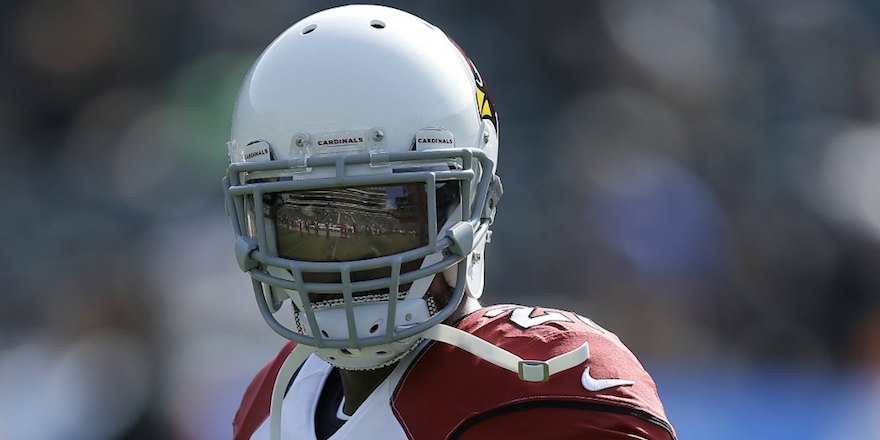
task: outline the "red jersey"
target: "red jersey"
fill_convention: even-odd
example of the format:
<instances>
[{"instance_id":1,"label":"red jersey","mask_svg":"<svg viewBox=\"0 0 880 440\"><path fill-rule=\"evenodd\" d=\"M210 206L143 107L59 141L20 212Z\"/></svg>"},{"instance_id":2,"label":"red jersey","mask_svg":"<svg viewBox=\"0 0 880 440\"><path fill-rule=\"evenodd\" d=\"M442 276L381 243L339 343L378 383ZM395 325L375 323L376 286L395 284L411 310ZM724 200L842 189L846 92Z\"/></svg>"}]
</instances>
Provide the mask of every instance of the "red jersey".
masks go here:
<instances>
[{"instance_id":1,"label":"red jersey","mask_svg":"<svg viewBox=\"0 0 880 440\"><path fill-rule=\"evenodd\" d=\"M378 438L389 439L472 439L503 438L532 439L626 439L675 440L675 433L666 416L654 382L633 354L611 333L584 317L568 311L512 305L499 305L481 309L462 319L456 327L526 359L545 360L576 349L585 342L589 344L590 357L580 365L553 374L547 382L525 382L513 373L451 345L435 342L427 343L399 363L392 373L330 439ZM333 367L312 355L294 379L282 406L282 438L314 439L314 409L323 381ZM271 392L278 370L294 345L290 342L276 358L265 366L249 386L233 423L235 439L265 438Z\"/></svg>"}]
</instances>

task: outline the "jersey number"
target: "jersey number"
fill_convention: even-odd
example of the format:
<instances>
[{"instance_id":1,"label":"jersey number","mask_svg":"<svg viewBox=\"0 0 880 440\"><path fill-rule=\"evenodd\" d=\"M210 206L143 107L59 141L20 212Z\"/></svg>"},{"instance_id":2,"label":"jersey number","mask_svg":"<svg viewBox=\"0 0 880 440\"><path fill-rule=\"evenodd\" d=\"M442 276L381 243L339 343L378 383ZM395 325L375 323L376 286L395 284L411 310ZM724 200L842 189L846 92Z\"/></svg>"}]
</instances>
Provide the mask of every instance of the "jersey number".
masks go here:
<instances>
[{"instance_id":1,"label":"jersey number","mask_svg":"<svg viewBox=\"0 0 880 440\"><path fill-rule=\"evenodd\" d=\"M484 316L489 317L495 317L513 309L509 317L511 322L524 329L554 321L557 322L574 322L561 313L553 311L546 311L542 314L537 316L532 316L535 311L535 307L513 306L506 306L486 312Z\"/></svg>"}]
</instances>

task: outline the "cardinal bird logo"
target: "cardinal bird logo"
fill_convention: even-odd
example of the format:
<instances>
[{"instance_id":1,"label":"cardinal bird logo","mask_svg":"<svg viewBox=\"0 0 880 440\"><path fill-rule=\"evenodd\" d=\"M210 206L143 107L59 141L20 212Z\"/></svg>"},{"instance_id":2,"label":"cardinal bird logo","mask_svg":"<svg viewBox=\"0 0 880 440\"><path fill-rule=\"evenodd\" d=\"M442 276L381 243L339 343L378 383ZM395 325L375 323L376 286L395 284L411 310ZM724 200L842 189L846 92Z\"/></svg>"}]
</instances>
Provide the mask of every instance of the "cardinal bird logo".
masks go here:
<instances>
[{"instance_id":1,"label":"cardinal bird logo","mask_svg":"<svg viewBox=\"0 0 880 440\"><path fill-rule=\"evenodd\" d=\"M475 81L475 95L478 112L481 119L485 119L492 122L497 134L498 130L498 115L495 108L495 105L487 86L474 64L461 47L455 41L450 39L460 52L469 65Z\"/></svg>"}]
</instances>

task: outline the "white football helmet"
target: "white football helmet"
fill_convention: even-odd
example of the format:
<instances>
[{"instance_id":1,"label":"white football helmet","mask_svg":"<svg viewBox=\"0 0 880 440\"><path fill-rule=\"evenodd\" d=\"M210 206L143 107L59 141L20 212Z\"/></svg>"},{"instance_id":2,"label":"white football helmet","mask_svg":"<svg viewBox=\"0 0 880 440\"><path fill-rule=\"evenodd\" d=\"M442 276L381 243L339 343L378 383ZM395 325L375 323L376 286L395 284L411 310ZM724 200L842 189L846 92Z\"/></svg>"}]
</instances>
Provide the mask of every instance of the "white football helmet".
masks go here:
<instances>
[{"instance_id":1,"label":"white football helmet","mask_svg":"<svg viewBox=\"0 0 880 440\"><path fill-rule=\"evenodd\" d=\"M314 348L319 357L342 369L369 369L389 365L411 350L424 332L448 318L466 296L479 297L483 289L484 250L502 188L495 171L498 157L498 121L494 106L474 65L440 29L417 17L389 7L354 5L325 10L297 22L273 41L252 66L241 87L233 113L228 168L224 184L227 205L236 237L235 249L239 266L251 275L258 305L267 323L282 336ZM452 299L444 304L426 294L434 276L440 274L453 289ZM274 317L288 298L293 304L294 324L287 328Z\"/></svg>"}]
</instances>

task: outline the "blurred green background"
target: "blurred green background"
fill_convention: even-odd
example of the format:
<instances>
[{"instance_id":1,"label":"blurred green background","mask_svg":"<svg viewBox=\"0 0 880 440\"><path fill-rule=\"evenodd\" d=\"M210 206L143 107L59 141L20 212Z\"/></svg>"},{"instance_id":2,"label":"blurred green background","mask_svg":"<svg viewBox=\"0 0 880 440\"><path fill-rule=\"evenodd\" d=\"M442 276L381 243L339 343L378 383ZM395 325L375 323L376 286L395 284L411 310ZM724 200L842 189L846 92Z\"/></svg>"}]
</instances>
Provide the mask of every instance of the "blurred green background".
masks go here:
<instances>
[{"instance_id":1,"label":"blurred green background","mask_svg":"<svg viewBox=\"0 0 880 440\"><path fill-rule=\"evenodd\" d=\"M880 206L880 2L868 0L769 0L431 1L389 2L439 26L470 54L489 85L501 115L501 164L505 190L489 251L486 303L510 302L572 309L617 332L655 375L669 415L683 439L880 439ZM302 17L337 3L315 1L239 0L5 0L0 8L0 201L0 439L229 439L232 414L249 379L283 342L260 319L247 277L238 271L220 190L232 104L245 71L271 39Z\"/></svg>"}]
</instances>

